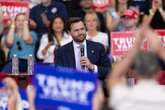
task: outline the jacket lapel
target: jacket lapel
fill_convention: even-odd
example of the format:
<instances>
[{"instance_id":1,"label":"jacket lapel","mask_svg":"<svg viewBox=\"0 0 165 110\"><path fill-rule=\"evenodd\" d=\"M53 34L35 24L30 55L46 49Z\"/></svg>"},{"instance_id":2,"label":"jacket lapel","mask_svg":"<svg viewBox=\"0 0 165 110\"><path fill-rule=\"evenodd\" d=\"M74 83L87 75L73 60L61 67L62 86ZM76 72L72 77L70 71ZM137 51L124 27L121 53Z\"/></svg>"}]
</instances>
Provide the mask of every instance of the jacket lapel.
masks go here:
<instances>
[{"instance_id":1,"label":"jacket lapel","mask_svg":"<svg viewBox=\"0 0 165 110\"><path fill-rule=\"evenodd\" d=\"M74 53L73 42L71 42L69 47L68 50L68 56L67 54L68 60L70 62L65 62L68 63L69 67L76 68L75 57Z\"/></svg>"},{"instance_id":2,"label":"jacket lapel","mask_svg":"<svg viewBox=\"0 0 165 110\"><path fill-rule=\"evenodd\" d=\"M91 45L89 41L87 41L87 55L88 59L92 62L94 61L94 55L95 51L93 46Z\"/></svg>"}]
</instances>

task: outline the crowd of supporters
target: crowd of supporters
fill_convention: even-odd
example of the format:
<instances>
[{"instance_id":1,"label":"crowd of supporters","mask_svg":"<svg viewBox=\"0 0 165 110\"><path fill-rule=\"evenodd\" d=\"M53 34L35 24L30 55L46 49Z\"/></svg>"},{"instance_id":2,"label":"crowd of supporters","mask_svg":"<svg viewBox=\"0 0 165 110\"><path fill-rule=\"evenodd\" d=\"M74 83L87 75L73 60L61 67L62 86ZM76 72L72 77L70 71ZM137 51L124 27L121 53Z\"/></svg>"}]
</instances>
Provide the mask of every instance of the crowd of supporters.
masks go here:
<instances>
[{"instance_id":1,"label":"crowd of supporters","mask_svg":"<svg viewBox=\"0 0 165 110\"><path fill-rule=\"evenodd\" d=\"M16 54L21 59L27 59L28 54L32 54L35 58L37 62L54 63L54 51L59 47L67 43L72 40L71 36L69 34L66 29L66 23L70 17L81 17L84 21L86 25L87 33L87 39L103 44L108 54L110 53L110 32L117 31L133 31L138 28L138 26L145 23L150 25L154 29L164 29L165 27L164 20L165 22L164 5L165 1L161 0L142 0L138 1L134 0L112 0L110 6L105 10L98 10L97 8L93 8L93 0L78 0L77 2L73 1L51 0L39 0L37 1L29 1L32 5L30 8L30 15L22 14L25 18L21 22L17 17L13 19L8 23L3 23L3 16L1 13L1 21L3 25L1 25L1 56L2 60L1 61L1 65L5 66L6 63L10 61L13 55ZM21 29L24 35L17 31ZM27 30L26 34L23 32ZM14 34L16 37L12 38ZM28 25L22 25L26 23ZM5 58L3 57L5 53Z\"/></svg>"},{"instance_id":2,"label":"crowd of supporters","mask_svg":"<svg viewBox=\"0 0 165 110\"><path fill-rule=\"evenodd\" d=\"M75 48L78 43L82 43L85 48L85 57L81 59L80 66L85 66L86 70L98 73L101 84L101 88L103 88L103 94L99 89L94 101L96 108L96 110L105 108L98 105L105 103L109 96L113 95L110 104L116 110L123 110L130 109L133 104L127 107L121 102L125 96L132 98L136 97L128 95L129 91L119 86L119 88L115 88L117 81L121 81L120 76L126 76L127 71L133 71L135 68L137 73L141 67L130 67L134 62L136 66L136 56L139 55L137 59L141 62L141 58L145 57L144 53L140 51L140 45L145 37L149 40L155 53L160 57L162 62L165 54L160 52L163 50L155 38L152 38L148 36L156 37L155 33L152 33L152 29L165 29L165 0L111 0L111 5L103 10L93 7L93 0L29 0L30 6L30 13L18 13L15 18L11 18L8 22L4 22L3 17L4 17L2 12L0 12L0 72L11 74L12 70L12 59L15 54L19 59L20 72L27 72L27 60L30 54L32 55L36 63L40 63L75 68L75 69L79 68L77 63L77 59L75 57L75 62L70 60L72 56L71 51L68 45L72 45L73 50L77 52L73 56L76 56L78 52ZM136 37L137 39L133 48L123 61L121 57L115 57L111 56L110 44L111 36L110 32L123 32L125 31L136 31ZM156 66L147 77L145 75L137 75L137 77L143 80L148 79L155 79L155 75L151 74L158 71L156 64ZM93 57L88 59L88 48L89 44L91 49L91 54L96 55ZM147 53L148 56L156 60L158 58L151 53ZM123 94L118 93L123 97L117 97L117 90L123 90ZM115 103L121 104L122 108L118 107ZM150 67L145 67L147 72L150 70L147 70ZM111 65L115 65L115 67L111 69ZM87 40L86 44L84 44L84 40ZM74 62L74 67L70 64ZM110 90L113 94L108 94ZM25 1L23 0L14 0L17 1ZM154 64L158 62L155 60ZM139 105L143 108L145 106ZM151 110L150 108L145 110ZM145 62L153 63L148 61ZM73 42L73 45L70 43ZM145 70L141 73L145 72Z\"/></svg>"}]
</instances>

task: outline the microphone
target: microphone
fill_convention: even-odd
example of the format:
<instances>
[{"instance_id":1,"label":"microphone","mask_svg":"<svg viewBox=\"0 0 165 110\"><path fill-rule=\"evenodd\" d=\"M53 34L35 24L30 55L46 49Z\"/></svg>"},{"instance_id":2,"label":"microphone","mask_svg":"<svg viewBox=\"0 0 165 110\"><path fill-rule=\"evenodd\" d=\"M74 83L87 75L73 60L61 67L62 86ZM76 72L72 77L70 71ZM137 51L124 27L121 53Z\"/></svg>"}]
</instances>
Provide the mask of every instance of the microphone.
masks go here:
<instances>
[{"instance_id":1,"label":"microphone","mask_svg":"<svg viewBox=\"0 0 165 110\"><path fill-rule=\"evenodd\" d=\"M80 48L81 57L85 56L85 54L84 45L81 45ZM81 67L84 71L85 68L85 65L81 65Z\"/></svg>"}]
</instances>

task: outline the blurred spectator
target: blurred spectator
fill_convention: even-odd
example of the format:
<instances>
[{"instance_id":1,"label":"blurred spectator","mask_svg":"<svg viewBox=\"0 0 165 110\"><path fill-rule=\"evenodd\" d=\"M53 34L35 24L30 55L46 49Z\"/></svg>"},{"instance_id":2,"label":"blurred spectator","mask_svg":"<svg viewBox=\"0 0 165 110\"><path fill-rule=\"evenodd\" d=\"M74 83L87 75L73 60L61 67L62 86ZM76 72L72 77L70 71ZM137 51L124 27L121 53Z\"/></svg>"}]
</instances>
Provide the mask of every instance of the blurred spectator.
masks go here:
<instances>
[{"instance_id":1,"label":"blurred spectator","mask_svg":"<svg viewBox=\"0 0 165 110\"><path fill-rule=\"evenodd\" d=\"M11 23L10 29L6 37L6 43L7 45L10 49L10 53L9 57L10 59L12 58L14 54L16 54L18 58L27 59L30 54L32 54L34 57L35 44L37 40L37 37L35 33L34 32L30 32L29 30L28 23L28 19L26 15L22 13L19 14L18 13L15 19L12 24Z\"/></svg>"},{"instance_id":2,"label":"blurred spectator","mask_svg":"<svg viewBox=\"0 0 165 110\"><path fill-rule=\"evenodd\" d=\"M23 110L24 108L24 107L21 96L19 92L19 88L20 89L17 84L15 80L14 79L10 77L7 77L5 78L1 81L5 84L3 86L0 90L0 94L6 94L7 96L7 102L4 101L3 103L5 103L3 104L7 103L7 108L4 110L8 109L6 110ZM26 89L26 92L28 101L29 109L27 110L35 110L35 104L34 106L35 102L34 104L35 98L35 90L33 86L32 85L28 85Z\"/></svg>"},{"instance_id":3,"label":"blurred spectator","mask_svg":"<svg viewBox=\"0 0 165 110\"><path fill-rule=\"evenodd\" d=\"M99 82L98 85L96 89L96 91L93 98L92 105L93 105L92 110L104 110L103 107L103 106L105 102L105 98L103 94L103 92L100 85L99 86Z\"/></svg>"},{"instance_id":4,"label":"blurred spectator","mask_svg":"<svg viewBox=\"0 0 165 110\"><path fill-rule=\"evenodd\" d=\"M8 59L9 49L6 44L5 38L6 40L6 34L8 33L4 32L2 35L1 42L1 49L4 51L5 55L5 59L7 60Z\"/></svg>"},{"instance_id":5,"label":"blurred spectator","mask_svg":"<svg viewBox=\"0 0 165 110\"><path fill-rule=\"evenodd\" d=\"M21 101L21 98L19 92L19 88L15 80L9 77L5 78L4 77L3 81L5 88L4 86L5 91L4 91L8 96L7 105L7 109L10 110L22 110L23 108Z\"/></svg>"},{"instance_id":6,"label":"blurred spectator","mask_svg":"<svg viewBox=\"0 0 165 110\"><path fill-rule=\"evenodd\" d=\"M136 10L132 8L128 9L124 12L124 13L119 22L116 26L116 28L114 28L114 31L133 31L137 28L139 19L139 12Z\"/></svg>"},{"instance_id":7,"label":"blurred spectator","mask_svg":"<svg viewBox=\"0 0 165 110\"><path fill-rule=\"evenodd\" d=\"M105 49L107 50L109 47L108 41L108 37L107 33L101 32L99 30L100 26L100 22L96 13L97 12L92 11L88 11L85 16L84 18L87 30L87 39L93 41L98 42L104 45Z\"/></svg>"},{"instance_id":8,"label":"blurred spectator","mask_svg":"<svg viewBox=\"0 0 165 110\"><path fill-rule=\"evenodd\" d=\"M35 107L35 103L36 91L34 87L35 86L29 85L28 85L26 89L26 92L29 105L29 110L35 110L36 108Z\"/></svg>"},{"instance_id":9,"label":"blurred spectator","mask_svg":"<svg viewBox=\"0 0 165 110\"><path fill-rule=\"evenodd\" d=\"M6 59L4 50L3 49L1 41L2 37L3 29L3 16L1 10L0 13L0 72L1 70L2 69L4 64L5 64Z\"/></svg>"},{"instance_id":10,"label":"blurred spectator","mask_svg":"<svg viewBox=\"0 0 165 110\"><path fill-rule=\"evenodd\" d=\"M115 1L112 5L107 11L106 16L106 20L107 24L106 25L109 31L113 31L114 29L115 27L116 29L116 24L117 26L120 20L120 17L122 17L124 13L129 7L129 0L115 0Z\"/></svg>"},{"instance_id":11,"label":"blurred spectator","mask_svg":"<svg viewBox=\"0 0 165 110\"><path fill-rule=\"evenodd\" d=\"M37 41L37 38L36 33L32 32L29 32L28 21L28 19L26 15L22 13L19 13L16 17L12 24L11 25L8 33L7 34L6 38L4 39L6 39L6 43L7 45L10 49L9 55L9 59L12 59L12 58L15 54L19 59L27 60L27 57L28 59L29 55L32 55L34 57L35 46ZM9 60L9 61L6 65L4 72L6 71L11 72L11 61ZM22 65L26 65L24 64L19 64Z\"/></svg>"},{"instance_id":12,"label":"blurred spectator","mask_svg":"<svg viewBox=\"0 0 165 110\"><path fill-rule=\"evenodd\" d=\"M62 16L66 21L68 17L67 14L66 8L63 3L52 1L54 0L41 0L41 3L32 8L30 12L30 19L31 17L30 24L31 28L35 30L37 32L39 39L40 41L40 39L43 34L48 32L48 28L50 24L50 20L54 17L53 16L57 15Z\"/></svg>"},{"instance_id":13,"label":"blurred spectator","mask_svg":"<svg viewBox=\"0 0 165 110\"><path fill-rule=\"evenodd\" d=\"M109 79L109 83L108 83L111 95L110 100L110 106L114 108L112 109L119 110L164 110L165 106L165 93L164 95L165 90L163 86L159 85L157 81L156 80L159 74L160 66L158 59L158 54L161 58L165 59L164 47L162 49L162 45L158 37L153 31L146 27L142 27L135 35L136 35L136 39L133 47L129 52L124 60L115 65L113 72L110 75ZM127 86L126 83L125 76L132 66L133 72L138 80L136 85L132 87L133 88ZM152 52L140 52L142 42L146 37L149 42L151 46L151 48Z\"/></svg>"},{"instance_id":14,"label":"blurred spectator","mask_svg":"<svg viewBox=\"0 0 165 110\"><path fill-rule=\"evenodd\" d=\"M148 15L146 15L143 22L145 23L149 23L152 28L155 29L165 29L165 0L151 0L151 9L150 7Z\"/></svg>"},{"instance_id":15,"label":"blurred spectator","mask_svg":"<svg viewBox=\"0 0 165 110\"><path fill-rule=\"evenodd\" d=\"M123 16L119 19L118 25L117 23L115 28L114 26L114 29L111 31L124 31L122 32L127 31L135 31L139 25L139 13L137 9L132 7L128 9L124 12ZM113 61L116 62L120 61L123 57L121 56L113 56Z\"/></svg>"},{"instance_id":16,"label":"blurred spectator","mask_svg":"<svg viewBox=\"0 0 165 110\"><path fill-rule=\"evenodd\" d=\"M65 29L65 22L63 18L59 16L55 16L50 23L49 31L48 34L44 34L41 39L40 44L39 51L38 49L37 56L38 58L43 60L44 63L54 63L54 51L56 51L56 49L62 46L71 41L72 41L72 38L68 35L67 34L64 29Z\"/></svg>"},{"instance_id":17,"label":"blurred spectator","mask_svg":"<svg viewBox=\"0 0 165 110\"><path fill-rule=\"evenodd\" d=\"M80 6L82 7L77 10L75 10L73 15L71 16L74 17L81 17L83 20L86 13L87 12L95 9L93 9L93 4L92 0L80 0ZM100 31L105 32L106 31L105 20L105 19L102 13L97 12L97 15L99 19L100 23Z\"/></svg>"}]
</instances>

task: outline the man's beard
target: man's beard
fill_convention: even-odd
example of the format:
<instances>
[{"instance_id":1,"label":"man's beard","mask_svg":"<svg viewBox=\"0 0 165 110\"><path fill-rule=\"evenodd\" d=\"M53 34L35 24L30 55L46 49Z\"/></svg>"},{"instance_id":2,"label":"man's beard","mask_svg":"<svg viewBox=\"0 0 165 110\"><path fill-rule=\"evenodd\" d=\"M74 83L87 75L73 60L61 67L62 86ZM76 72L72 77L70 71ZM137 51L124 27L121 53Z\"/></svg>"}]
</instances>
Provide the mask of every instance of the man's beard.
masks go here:
<instances>
[{"instance_id":1,"label":"man's beard","mask_svg":"<svg viewBox=\"0 0 165 110\"><path fill-rule=\"evenodd\" d=\"M83 34L83 39L73 38L74 41L78 43L80 43L84 42L84 41L86 38L86 34Z\"/></svg>"}]
</instances>

